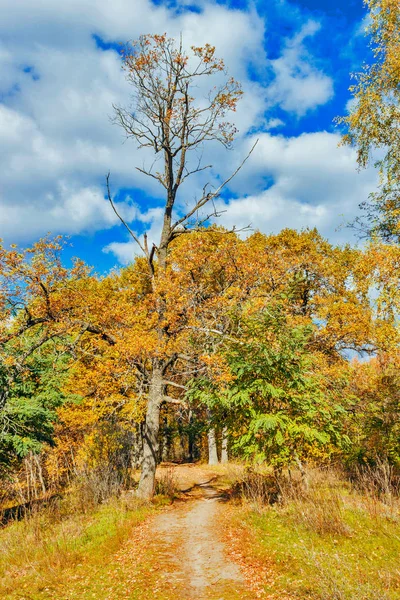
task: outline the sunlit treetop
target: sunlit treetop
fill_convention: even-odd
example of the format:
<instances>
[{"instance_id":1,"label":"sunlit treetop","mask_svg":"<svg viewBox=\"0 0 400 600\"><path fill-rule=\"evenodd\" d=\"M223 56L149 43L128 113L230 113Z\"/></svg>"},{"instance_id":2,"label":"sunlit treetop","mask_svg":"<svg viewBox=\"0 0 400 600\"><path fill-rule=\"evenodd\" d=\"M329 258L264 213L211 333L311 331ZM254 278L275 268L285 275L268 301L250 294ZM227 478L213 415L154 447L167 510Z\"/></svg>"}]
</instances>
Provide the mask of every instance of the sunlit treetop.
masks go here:
<instances>
[{"instance_id":1,"label":"sunlit treetop","mask_svg":"<svg viewBox=\"0 0 400 600\"><path fill-rule=\"evenodd\" d=\"M354 75L356 82L350 89L354 97L354 103L349 115L338 120L349 128L343 139L344 143L357 147L359 165L363 168L367 166L371 158L375 158L380 172L380 190L371 196L372 202L361 205L366 209L368 230L387 239L399 239L400 235L400 5L398 0L365 0L369 12L370 22L366 30L370 38L370 44L374 59L373 64L364 66L362 71Z\"/></svg>"}]
</instances>

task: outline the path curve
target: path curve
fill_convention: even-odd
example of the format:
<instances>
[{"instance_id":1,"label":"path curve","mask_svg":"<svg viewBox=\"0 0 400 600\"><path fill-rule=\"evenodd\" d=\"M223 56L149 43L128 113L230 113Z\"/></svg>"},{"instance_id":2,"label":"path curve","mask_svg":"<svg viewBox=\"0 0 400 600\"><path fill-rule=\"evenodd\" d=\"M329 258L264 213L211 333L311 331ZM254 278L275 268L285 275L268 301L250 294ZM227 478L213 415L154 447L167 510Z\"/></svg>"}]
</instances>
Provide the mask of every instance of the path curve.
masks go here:
<instances>
[{"instance_id":1,"label":"path curve","mask_svg":"<svg viewBox=\"0 0 400 600\"><path fill-rule=\"evenodd\" d=\"M249 590L240 569L227 555L219 531L224 499L210 483L193 485L196 498L185 502L157 516L152 523L152 533L154 541L155 558L159 566L160 577L179 590L180 598L187 600L233 600L237 599L250 600L255 597Z\"/></svg>"}]
</instances>

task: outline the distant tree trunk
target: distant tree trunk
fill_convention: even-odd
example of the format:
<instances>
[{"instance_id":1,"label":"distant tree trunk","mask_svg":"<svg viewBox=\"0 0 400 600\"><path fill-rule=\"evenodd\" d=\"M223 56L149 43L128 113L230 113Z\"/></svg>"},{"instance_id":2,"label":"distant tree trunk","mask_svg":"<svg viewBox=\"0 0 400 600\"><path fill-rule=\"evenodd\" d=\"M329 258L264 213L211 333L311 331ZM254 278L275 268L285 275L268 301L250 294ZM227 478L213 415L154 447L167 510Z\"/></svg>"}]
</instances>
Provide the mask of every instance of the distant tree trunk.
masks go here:
<instances>
[{"instance_id":1,"label":"distant tree trunk","mask_svg":"<svg viewBox=\"0 0 400 600\"><path fill-rule=\"evenodd\" d=\"M187 461L188 454L188 450L187 437L183 423L183 419L181 415L178 419L178 429L179 439L180 455L179 460L183 462Z\"/></svg>"},{"instance_id":2,"label":"distant tree trunk","mask_svg":"<svg viewBox=\"0 0 400 600\"><path fill-rule=\"evenodd\" d=\"M26 473L27 479L27 484L28 498L29 502L32 498L36 499L38 498L37 487L37 480L34 465L34 456L31 451L27 457L26 455L25 462Z\"/></svg>"},{"instance_id":3,"label":"distant tree trunk","mask_svg":"<svg viewBox=\"0 0 400 600\"><path fill-rule=\"evenodd\" d=\"M209 458L208 463L209 465L213 465L218 464L218 460L217 447L215 429L214 427L210 427L209 431L208 432L208 446Z\"/></svg>"},{"instance_id":4,"label":"distant tree trunk","mask_svg":"<svg viewBox=\"0 0 400 600\"><path fill-rule=\"evenodd\" d=\"M193 462L194 460L194 451L195 443L194 436L192 432L189 432L188 437L188 460L189 462Z\"/></svg>"},{"instance_id":5,"label":"distant tree trunk","mask_svg":"<svg viewBox=\"0 0 400 600\"><path fill-rule=\"evenodd\" d=\"M139 468L142 462L143 456L143 424L138 424L135 431L133 433L133 439L131 459L131 465L133 469Z\"/></svg>"},{"instance_id":6,"label":"distant tree trunk","mask_svg":"<svg viewBox=\"0 0 400 600\"><path fill-rule=\"evenodd\" d=\"M24 463L25 468L26 484L26 495L27 501L30 501L31 497L31 493L30 482L28 466L28 460L29 459L25 458Z\"/></svg>"},{"instance_id":7,"label":"distant tree trunk","mask_svg":"<svg viewBox=\"0 0 400 600\"><path fill-rule=\"evenodd\" d=\"M42 490L44 496L46 493L46 488L44 480L42 468L40 460L40 458L36 455L34 453L33 458L34 459L37 469L38 475Z\"/></svg>"},{"instance_id":8,"label":"distant tree trunk","mask_svg":"<svg viewBox=\"0 0 400 600\"><path fill-rule=\"evenodd\" d=\"M189 409L188 424L189 422L188 433L188 458L189 462L193 462L194 460L195 448L195 433L193 430L193 414L191 409Z\"/></svg>"},{"instance_id":9,"label":"distant tree trunk","mask_svg":"<svg viewBox=\"0 0 400 600\"><path fill-rule=\"evenodd\" d=\"M165 418L163 424L162 441L161 460L164 462L168 460L169 456L170 444L167 427L168 429L168 422L167 418Z\"/></svg>"},{"instance_id":10,"label":"distant tree trunk","mask_svg":"<svg viewBox=\"0 0 400 600\"><path fill-rule=\"evenodd\" d=\"M226 426L224 426L222 430L222 436L221 457L221 463L226 463L229 461L228 450L228 430Z\"/></svg>"},{"instance_id":11,"label":"distant tree trunk","mask_svg":"<svg viewBox=\"0 0 400 600\"><path fill-rule=\"evenodd\" d=\"M299 469L301 476L302 484L305 490L309 490L309 484L307 472L302 463L296 454L294 458L297 465Z\"/></svg>"},{"instance_id":12,"label":"distant tree trunk","mask_svg":"<svg viewBox=\"0 0 400 600\"><path fill-rule=\"evenodd\" d=\"M160 410L163 394L163 386L162 369L156 360L152 372L144 429L143 442L143 451L142 470L137 493L138 497L143 499L148 500L153 496L155 484L155 476L157 463L158 449L158 436L159 430Z\"/></svg>"}]
</instances>

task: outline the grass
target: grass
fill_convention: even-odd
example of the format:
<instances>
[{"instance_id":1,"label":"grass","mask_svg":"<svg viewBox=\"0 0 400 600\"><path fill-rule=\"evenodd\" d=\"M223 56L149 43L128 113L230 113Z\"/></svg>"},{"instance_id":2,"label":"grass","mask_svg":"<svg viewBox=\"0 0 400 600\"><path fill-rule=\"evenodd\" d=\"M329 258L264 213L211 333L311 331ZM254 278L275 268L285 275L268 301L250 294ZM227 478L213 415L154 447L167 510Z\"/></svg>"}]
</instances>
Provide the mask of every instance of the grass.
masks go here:
<instances>
[{"instance_id":1,"label":"grass","mask_svg":"<svg viewBox=\"0 0 400 600\"><path fill-rule=\"evenodd\" d=\"M322 600L400 600L400 499L386 486L356 489L333 472L314 471L310 475L307 489L296 479L270 487L273 477L269 471L259 474L240 465L229 465L212 469L219 475L218 486L238 492L229 495L233 501L226 505L226 531L230 530L236 541L236 556L243 557L244 573L249 566L247 579L257 583L257 591L265 585L268 598ZM139 600L149 597L159 600L184 597L185 582L168 577L169 553L179 555L179 548L159 549L160 540L153 538L151 520L147 519L160 505L165 506L176 496L177 484L173 470L166 468L159 475L157 489L164 494L151 505L140 504L129 495L117 499L113 498L100 505L84 503L78 493L19 522L15 522L0 530L0 598L7 600L101 600ZM167 557L165 566L162 560L164 549ZM245 496L245 501L240 503L238 495ZM265 501L276 502L266 507Z\"/></svg>"},{"instance_id":2,"label":"grass","mask_svg":"<svg viewBox=\"0 0 400 600\"><path fill-rule=\"evenodd\" d=\"M88 513L71 512L71 507L63 505L47 509L19 522L12 523L0 531L0 597L5 600L35 600L52 598L106 598L107 585L110 589L118 588L116 577L120 564L113 558L133 534L135 527L144 521L154 507L139 504L132 500L112 499L105 504L98 507L92 507ZM140 590L139 582L134 588L131 595L115 595L109 597L134 598L143 597L144 589ZM132 579L132 568L125 579Z\"/></svg>"},{"instance_id":3,"label":"grass","mask_svg":"<svg viewBox=\"0 0 400 600\"><path fill-rule=\"evenodd\" d=\"M398 499L354 491L334 474L325 473L314 476L307 493L284 491L280 502L268 507L256 507L247 503L240 509L234 526L242 528L242 538L247 540L245 552L256 557L260 564L273 564L274 576L268 586L268 592L279 598L285 593L294 598L322 600L400 600L400 503Z\"/></svg>"}]
</instances>

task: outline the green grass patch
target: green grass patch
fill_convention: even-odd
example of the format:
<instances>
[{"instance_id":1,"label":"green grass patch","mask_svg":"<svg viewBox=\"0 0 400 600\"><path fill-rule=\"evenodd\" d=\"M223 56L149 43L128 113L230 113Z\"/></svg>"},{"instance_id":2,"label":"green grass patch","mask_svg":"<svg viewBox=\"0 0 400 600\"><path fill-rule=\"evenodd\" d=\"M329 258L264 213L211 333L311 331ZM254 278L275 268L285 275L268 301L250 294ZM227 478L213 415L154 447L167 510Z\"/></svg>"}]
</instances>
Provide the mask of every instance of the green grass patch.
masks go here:
<instances>
[{"instance_id":1,"label":"green grass patch","mask_svg":"<svg viewBox=\"0 0 400 600\"><path fill-rule=\"evenodd\" d=\"M93 509L87 513L65 514L65 507L59 507L55 510L45 510L24 520L10 524L0 532L0 597L9 600L37 600L47 598L102 598L101 592L104 588L108 574L114 575L113 566L111 562L112 556L132 534L134 527L143 522L155 506L141 505L133 501L112 499L106 504Z\"/></svg>"},{"instance_id":2,"label":"green grass patch","mask_svg":"<svg viewBox=\"0 0 400 600\"><path fill-rule=\"evenodd\" d=\"M287 593L296 598L323 600L400 600L400 508L397 500L375 498L370 496L353 493L339 484L335 486L327 485L312 490L303 497L286 499L284 503L261 509L242 508L241 519L248 532L252 534L253 542L249 549L257 558L273 564L276 576L267 591L276 595Z\"/></svg>"}]
</instances>

